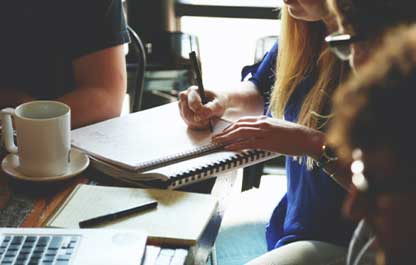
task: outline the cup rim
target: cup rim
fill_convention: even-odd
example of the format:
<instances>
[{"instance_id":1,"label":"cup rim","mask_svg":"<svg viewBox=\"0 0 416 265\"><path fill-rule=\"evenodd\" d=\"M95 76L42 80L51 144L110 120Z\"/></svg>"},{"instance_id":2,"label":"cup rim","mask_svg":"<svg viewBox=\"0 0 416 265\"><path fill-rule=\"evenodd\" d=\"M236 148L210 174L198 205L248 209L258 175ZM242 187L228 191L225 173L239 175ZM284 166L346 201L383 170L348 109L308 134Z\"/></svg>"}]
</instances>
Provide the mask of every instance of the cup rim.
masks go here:
<instances>
[{"instance_id":1,"label":"cup rim","mask_svg":"<svg viewBox=\"0 0 416 265\"><path fill-rule=\"evenodd\" d=\"M70 107L66 104L59 101L49 100L34 100L22 104L15 108L15 112L14 112L17 117L23 120L34 121L46 121L56 119L64 116L69 114L70 112ZM48 118L37 119L25 117L21 115L20 115L19 111L20 109L29 105L35 104L39 104L41 103L45 103L59 105L65 108L66 110L64 114L58 115L54 117Z\"/></svg>"}]
</instances>

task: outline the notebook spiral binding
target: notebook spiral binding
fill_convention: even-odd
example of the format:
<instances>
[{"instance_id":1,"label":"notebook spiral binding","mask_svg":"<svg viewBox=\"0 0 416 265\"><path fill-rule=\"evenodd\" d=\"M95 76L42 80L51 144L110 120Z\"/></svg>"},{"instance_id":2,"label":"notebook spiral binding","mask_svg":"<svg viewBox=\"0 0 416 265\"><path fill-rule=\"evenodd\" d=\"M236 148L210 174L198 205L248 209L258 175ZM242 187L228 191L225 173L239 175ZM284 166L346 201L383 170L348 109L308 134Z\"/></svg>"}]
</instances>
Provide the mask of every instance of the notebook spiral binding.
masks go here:
<instances>
[{"instance_id":1,"label":"notebook spiral binding","mask_svg":"<svg viewBox=\"0 0 416 265\"><path fill-rule=\"evenodd\" d=\"M254 149L235 154L234 156L221 161L219 161L186 171L178 173L170 178L169 183L169 188L175 189L175 188L205 179L208 176L213 176L217 173L219 173L230 170L239 166L248 164L257 160L267 157L276 155L275 153L257 149Z\"/></svg>"},{"instance_id":2,"label":"notebook spiral binding","mask_svg":"<svg viewBox=\"0 0 416 265\"><path fill-rule=\"evenodd\" d=\"M186 151L174 154L175 155L166 156L160 159L144 162L137 165L135 166L139 168L140 168L140 172L142 172L153 168L157 168L165 166L184 160L188 159L191 157L199 156L202 155L222 149L225 146L222 144L212 143L210 144L195 148L191 150Z\"/></svg>"},{"instance_id":3,"label":"notebook spiral binding","mask_svg":"<svg viewBox=\"0 0 416 265\"><path fill-rule=\"evenodd\" d=\"M97 170L102 172L107 175L115 177L121 181L130 185L145 188L155 188L175 189L210 178L217 176L228 171L266 161L275 157L280 156L280 154L257 149L253 149L236 153L224 159L206 163L203 165L199 165L184 171L174 171L170 172L166 175L160 175L157 169L155 175L150 172L150 177L143 173L126 171L118 167L99 160L93 157L90 158L92 163Z\"/></svg>"}]
</instances>

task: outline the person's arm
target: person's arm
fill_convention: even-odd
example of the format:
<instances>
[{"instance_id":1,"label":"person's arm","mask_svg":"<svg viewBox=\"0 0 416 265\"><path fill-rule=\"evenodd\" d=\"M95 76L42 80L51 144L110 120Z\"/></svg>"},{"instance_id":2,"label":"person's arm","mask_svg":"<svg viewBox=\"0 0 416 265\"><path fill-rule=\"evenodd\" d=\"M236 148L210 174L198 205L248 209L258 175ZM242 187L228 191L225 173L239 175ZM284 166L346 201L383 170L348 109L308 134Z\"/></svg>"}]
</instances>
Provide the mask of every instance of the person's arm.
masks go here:
<instances>
[{"instance_id":1,"label":"person's arm","mask_svg":"<svg viewBox=\"0 0 416 265\"><path fill-rule=\"evenodd\" d=\"M225 149L233 151L240 151L246 149L260 149L287 155L296 156L308 156L318 161L322 155L323 151L323 146L326 142L326 136L323 132L294 123L279 119L262 116L258 117L243 117L220 133L213 137L213 141L220 143L225 144ZM349 170L347 165L343 164L341 160L335 160L323 166L324 171L340 185L345 189L349 191L351 183Z\"/></svg>"},{"instance_id":2,"label":"person's arm","mask_svg":"<svg viewBox=\"0 0 416 265\"><path fill-rule=\"evenodd\" d=\"M230 114L228 112L235 112L246 115L262 115L264 108L264 99L256 85L250 81L244 81L239 84L238 89L231 89L223 91L222 92L227 98L228 105L226 114Z\"/></svg>"},{"instance_id":3,"label":"person's arm","mask_svg":"<svg viewBox=\"0 0 416 265\"><path fill-rule=\"evenodd\" d=\"M333 159L323 165L319 165L324 172L337 183L343 188L347 191L351 191L351 184L352 186L351 178L351 174L350 165L344 161L340 159ZM312 130L312 136L308 139L310 140L308 145L309 147L305 154L312 158L316 161L319 161L324 155L324 153L328 153L324 149L324 145L326 145L326 134L323 133L317 130ZM336 158L336 156L333 157Z\"/></svg>"},{"instance_id":4,"label":"person's arm","mask_svg":"<svg viewBox=\"0 0 416 265\"><path fill-rule=\"evenodd\" d=\"M126 78L126 69L123 45L118 45L77 58L73 62L75 85L74 90L55 100L68 104L71 108L71 117L72 129L96 122L115 117L120 115L127 84ZM0 89L0 104L1 108L10 107L15 107L25 102L30 101L35 99L22 91L9 89Z\"/></svg>"},{"instance_id":5,"label":"person's arm","mask_svg":"<svg viewBox=\"0 0 416 265\"><path fill-rule=\"evenodd\" d=\"M86 1L74 0L65 2L69 10L73 11L77 16L68 17L68 31L65 37L67 48L66 54L71 58L74 80L74 87L72 91L62 96L59 100L70 105L72 112L72 127L75 128L114 117L120 114L123 99L126 89L126 70L123 44L129 42L129 37L125 22L121 0L92 0Z\"/></svg>"},{"instance_id":6,"label":"person's arm","mask_svg":"<svg viewBox=\"0 0 416 265\"><path fill-rule=\"evenodd\" d=\"M77 58L73 60L73 64L75 83L75 87L73 91L57 99L67 104L71 107L71 112L72 128L76 128L82 126L92 123L115 117L120 115L123 100L126 89L126 71L124 51L122 45L118 45Z\"/></svg>"}]
</instances>

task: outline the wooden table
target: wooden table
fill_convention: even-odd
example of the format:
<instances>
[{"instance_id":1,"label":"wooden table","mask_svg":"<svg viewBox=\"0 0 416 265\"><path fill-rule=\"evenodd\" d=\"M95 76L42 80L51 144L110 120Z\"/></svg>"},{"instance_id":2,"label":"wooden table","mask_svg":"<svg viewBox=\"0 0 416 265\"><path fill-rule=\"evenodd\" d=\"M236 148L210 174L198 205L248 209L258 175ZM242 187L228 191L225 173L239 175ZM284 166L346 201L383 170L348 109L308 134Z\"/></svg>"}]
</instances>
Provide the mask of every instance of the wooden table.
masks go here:
<instances>
[{"instance_id":1,"label":"wooden table","mask_svg":"<svg viewBox=\"0 0 416 265\"><path fill-rule=\"evenodd\" d=\"M45 222L77 184L82 183L90 183L100 185L114 185L118 186L123 185L107 177L90 167L84 172L80 176L66 181L53 183L30 183L15 180L8 176L0 170L0 227L42 227ZM197 244L188 249L188 254L184 264L206 264L219 230L221 222L229 197L232 188L235 182L236 174L234 171L233 173L220 176L215 179L211 179L182 188L181 190L195 192L210 193L219 199L219 204L218 208L211 219ZM176 247L158 246L163 250L168 250L175 249ZM148 246L148 250L154 248L154 246Z\"/></svg>"}]
</instances>

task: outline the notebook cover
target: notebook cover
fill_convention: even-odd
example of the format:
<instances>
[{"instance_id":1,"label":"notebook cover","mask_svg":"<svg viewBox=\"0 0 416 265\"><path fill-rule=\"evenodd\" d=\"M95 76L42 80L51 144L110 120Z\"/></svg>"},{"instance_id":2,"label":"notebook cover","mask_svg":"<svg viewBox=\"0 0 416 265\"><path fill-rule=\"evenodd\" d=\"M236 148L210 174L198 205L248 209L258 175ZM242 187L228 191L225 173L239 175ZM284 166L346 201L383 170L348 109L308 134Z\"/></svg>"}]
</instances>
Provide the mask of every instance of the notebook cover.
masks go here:
<instances>
[{"instance_id":1,"label":"notebook cover","mask_svg":"<svg viewBox=\"0 0 416 265\"><path fill-rule=\"evenodd\" d=\"M218 200L211 195L167 190L130 188L99 186L80 184L77 187L57 212L47 221L47 226L54 227L78 228L78 222L87 219L109 213L133 207L145 202L152 200L157 200L158 204L157 209L124 218L98 227L134 229L141 229L148 233L150 244L159 244L191 246L195 244L198 240L217 207Z\"/></svg>"}]
</instances>

